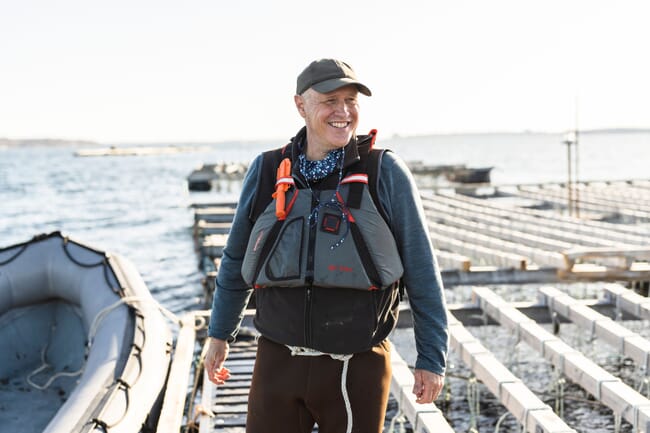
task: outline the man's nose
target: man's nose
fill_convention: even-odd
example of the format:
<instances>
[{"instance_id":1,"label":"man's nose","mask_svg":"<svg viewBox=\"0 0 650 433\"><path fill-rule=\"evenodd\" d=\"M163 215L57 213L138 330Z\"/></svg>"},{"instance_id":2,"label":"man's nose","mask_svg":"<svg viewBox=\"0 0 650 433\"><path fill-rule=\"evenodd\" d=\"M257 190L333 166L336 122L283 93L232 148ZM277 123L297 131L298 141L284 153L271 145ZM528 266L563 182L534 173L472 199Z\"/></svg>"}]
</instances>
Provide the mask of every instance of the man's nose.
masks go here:
<instances>
[{"instance_id":1,"label":"man's nose","mask_svg":"<svg viewBox=\"0 0 650 433\"><path fill-rule=\"evenodd\" d=\"M336 104L336 111L342 113L347 114L350 112L350 108L349 104L345 101L341 101Z\"/></svg>"}]
</instances>

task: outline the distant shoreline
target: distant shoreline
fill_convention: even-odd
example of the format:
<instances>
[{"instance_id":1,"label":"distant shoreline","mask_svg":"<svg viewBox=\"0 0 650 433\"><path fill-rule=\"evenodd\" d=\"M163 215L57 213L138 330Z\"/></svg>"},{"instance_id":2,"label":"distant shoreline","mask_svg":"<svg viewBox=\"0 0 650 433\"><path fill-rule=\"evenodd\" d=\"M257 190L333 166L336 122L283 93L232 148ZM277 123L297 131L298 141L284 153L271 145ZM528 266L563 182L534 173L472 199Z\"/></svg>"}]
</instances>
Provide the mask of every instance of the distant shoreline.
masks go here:
<instances>
[{"instance_id":1,"label":"distant shoreline","mask_svg":"<svg viewBox=\"0 0 650 433\"><path fill-rule=\"evenodd\" d=\"M48 139L14 139L0 138L0 148L32 147L72 147L79 146L88 147L99 146L99 143L91 141L83 140Z\"/></svg>"},{"instance_id":2,"label":"distant shoreline","mask_svg":"<svg viewBox=\"0 0 650 433\"><path fill-rule=\"evenodd\" d=\"M106 146L106 144L93 141L85 140L50 139L46 138L24 139L16 139L0 138L0 149L5 148L28 147L91 147ZM480 132L460 132L438 133L404 135L400 134L394 134L391 138L395 139L404 138L402 139L443 136L469 136L492 135L560 135L566 133L566 131L557 131L553 132L543 131L525 130L523 131L502 131ZM600 134L650 134L650 128L599 128L593 129L578 130L581 135ZM174 145L173 143L167 141L163 142L119 143L112 145L116 147L131 146L165 146ZM193 143L182 141L184 144L198 144L207 145L229 143L238 140L228 140L226 141L205 141ZM262 142L266 140L250 140L250 142ZM241 140L242 143L249 142L248 140Z\"/></svg>"}]
</instances>

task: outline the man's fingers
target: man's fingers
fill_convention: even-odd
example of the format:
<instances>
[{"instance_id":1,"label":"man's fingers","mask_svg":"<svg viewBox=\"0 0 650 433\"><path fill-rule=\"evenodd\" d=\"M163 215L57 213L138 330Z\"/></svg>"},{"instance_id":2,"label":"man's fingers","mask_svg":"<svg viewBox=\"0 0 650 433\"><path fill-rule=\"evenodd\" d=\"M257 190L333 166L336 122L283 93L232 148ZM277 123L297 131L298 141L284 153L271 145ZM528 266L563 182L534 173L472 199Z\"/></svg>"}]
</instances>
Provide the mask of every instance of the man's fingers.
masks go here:
<instances>
[{"instance_id":1,"label":"man's fingers","mask_svg":"<svg viewBox=\"0 0 650 433\"><path fill-rule=\"evenodd\" d=\"M422 404L431 403L437 399L442 389L444 382L444 377L428 371L419 369L415 369L414 376L415 382L413 388L413 393L415 394L417 403Z\"/></svg>"},{"instance_id":2,"label":"man's fingers","mask_svg":"<svg viewBox=\"0 0 650 433\"><path fill-rule=\"evenodd\" d=\"M230 372L227 368L223 367L224 362L227 357L229 349L226 341L213 338L209 338L208 347L205 359L205 367L209 380L217 385L221 385L225 383L225 380L230 379Z\"/></svg>"},{"instance_id":3,"label":"man's fingers","mask_svg":"<svg viewBox=\"0 0 650 433\"><path fill-rule=\"evenodd\" d=\"M214 370L208 373L209 375L210 380L214 383L218 385L221 385L225 383L225 381L231 377L230 372L227 368L223 367L222 368Z\"/></svg>"}]
</instances>

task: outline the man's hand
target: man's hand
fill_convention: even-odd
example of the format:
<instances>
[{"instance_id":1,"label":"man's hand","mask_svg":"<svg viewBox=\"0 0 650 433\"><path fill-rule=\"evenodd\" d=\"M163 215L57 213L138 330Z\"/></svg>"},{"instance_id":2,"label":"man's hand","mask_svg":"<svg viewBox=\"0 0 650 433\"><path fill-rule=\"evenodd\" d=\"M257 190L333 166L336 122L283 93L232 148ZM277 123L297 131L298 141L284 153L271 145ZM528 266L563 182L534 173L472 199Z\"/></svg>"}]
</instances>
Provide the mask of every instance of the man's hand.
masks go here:
<instances>
[{"instance_id":1,"label":"man's hand","mask_svg":"<svg viewBox=\"0 0 650 433\"><path fill-rule=\"evenodd\" d=\"M422 404L431 403L437 399L441 391L444 384L444 377L429 371L420 369L415 369L414 374L415 381L412 392L416 395L417 399L416 402Z\"/></svg>"},{"instance_id":2,"label":"man's hand","mask_svg":"<svg viewBox=\"0 0 650 433\"><path fill-rule=\"evenodd\" d=\"M210 337L208 339L208 346L204 362L205 368L210 381L217 385L222 385L230 376L229 370L223 366L229 351L229 345L227 341Z\"/></svg>"}]
</instances>

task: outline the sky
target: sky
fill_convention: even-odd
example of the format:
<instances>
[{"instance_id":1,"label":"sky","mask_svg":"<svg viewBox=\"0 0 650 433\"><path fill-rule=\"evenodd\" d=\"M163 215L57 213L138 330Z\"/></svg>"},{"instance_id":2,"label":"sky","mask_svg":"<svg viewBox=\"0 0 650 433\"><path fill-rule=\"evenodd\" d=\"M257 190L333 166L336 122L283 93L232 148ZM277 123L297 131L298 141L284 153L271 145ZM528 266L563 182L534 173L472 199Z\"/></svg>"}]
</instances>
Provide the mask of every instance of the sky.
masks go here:
<instances>
[{"instance_id":1,"label":"sky","mask_svg":"<svg viewBox=\"0 0 650 433\"><path fill-rule=\"evenodd\" d=\"M650 3L646 0L489 0L391 0L303 1L145 0L0 0L0 137L78 139L104 143L207 142L238 140L288 139L303 125L293 103L296 77L312 60L331 56L348 62L373 93L371 98L361 97L361 133L376 127L384 136L456 133L540 131L559 132L574 128L650 128L650 58L648 54Z\"/></svg>"}]
</instances>

